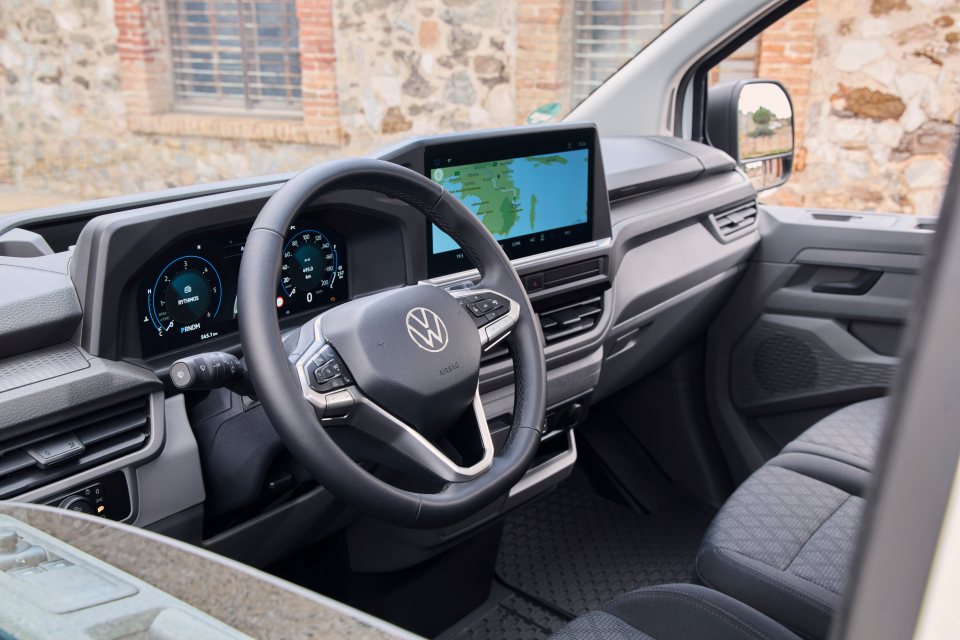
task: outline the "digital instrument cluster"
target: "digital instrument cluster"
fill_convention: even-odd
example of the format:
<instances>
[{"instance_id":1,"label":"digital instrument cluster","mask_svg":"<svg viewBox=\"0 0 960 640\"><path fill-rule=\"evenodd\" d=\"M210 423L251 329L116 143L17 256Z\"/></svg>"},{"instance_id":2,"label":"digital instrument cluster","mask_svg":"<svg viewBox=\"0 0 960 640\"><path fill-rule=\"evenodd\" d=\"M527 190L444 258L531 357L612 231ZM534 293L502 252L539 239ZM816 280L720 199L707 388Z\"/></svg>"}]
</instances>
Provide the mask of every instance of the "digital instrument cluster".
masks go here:
<instances>
[{"instance_id":1,"label":"digital instrument cluster","mask_svg":"<svg viewBox=\"0 0 960 640\"><path fill-rule=\"evenodd\" d=\"M239 269L249 227L240 227L232 231L209 233L185 242L169 251L152 267L148 268L138 290L138 314L142 353L146 357L199 343L237 331L237 298ZM304 218L288 229L283 252L281 277L277 284L276 307L280 317L307 311L314 311L347 300L346 252L341 238L333 231Z\"/></svg>"}]
</instances>

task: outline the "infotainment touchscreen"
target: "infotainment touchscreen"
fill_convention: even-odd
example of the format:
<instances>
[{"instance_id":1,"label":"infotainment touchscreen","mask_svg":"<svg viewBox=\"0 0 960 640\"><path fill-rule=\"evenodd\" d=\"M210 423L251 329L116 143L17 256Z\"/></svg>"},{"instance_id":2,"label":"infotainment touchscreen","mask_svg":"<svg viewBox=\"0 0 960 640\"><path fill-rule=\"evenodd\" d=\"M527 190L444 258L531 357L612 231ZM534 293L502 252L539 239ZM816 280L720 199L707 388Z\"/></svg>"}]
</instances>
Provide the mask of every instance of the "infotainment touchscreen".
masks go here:
<instances>
[{"instance_id":1,"label":"infotainment touchscreen","mask_svg":"<svg viewBox=\"0 0 960 640\"><path fill-rule=\"evenodd\" d=\"M513 145L483 143L482 147L468 142L428 150L425 160L429 177L459 199L475 214L498 241L511 259L528 256L585 242L592 239L592 139L582 132L563 136L513 138ZM453 239L433 225L429 232L429 274L433 277L473 268Z\"/></svg>"}]
</instances>

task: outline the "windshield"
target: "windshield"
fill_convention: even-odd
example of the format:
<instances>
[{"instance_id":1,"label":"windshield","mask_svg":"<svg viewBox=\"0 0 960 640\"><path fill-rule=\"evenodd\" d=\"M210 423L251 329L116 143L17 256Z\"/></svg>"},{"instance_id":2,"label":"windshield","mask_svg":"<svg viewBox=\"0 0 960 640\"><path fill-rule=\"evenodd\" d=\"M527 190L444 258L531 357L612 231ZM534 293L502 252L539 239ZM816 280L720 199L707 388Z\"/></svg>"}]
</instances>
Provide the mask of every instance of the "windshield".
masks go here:
<instances>
[{"instance_id":1,"label":"windshield","mask_svg":"<svg viewBox=\"0 0 960 640\"><path fill-rule=\"evenodd\" d=\"M81 2L25 0L0 6L0 67L4 74L0 81L0 213L103 197L297 170L329 158L362 155L410 136L558 120L698 1L690 0L415 0L87 0Z\"/></svg>"}]
</instances>

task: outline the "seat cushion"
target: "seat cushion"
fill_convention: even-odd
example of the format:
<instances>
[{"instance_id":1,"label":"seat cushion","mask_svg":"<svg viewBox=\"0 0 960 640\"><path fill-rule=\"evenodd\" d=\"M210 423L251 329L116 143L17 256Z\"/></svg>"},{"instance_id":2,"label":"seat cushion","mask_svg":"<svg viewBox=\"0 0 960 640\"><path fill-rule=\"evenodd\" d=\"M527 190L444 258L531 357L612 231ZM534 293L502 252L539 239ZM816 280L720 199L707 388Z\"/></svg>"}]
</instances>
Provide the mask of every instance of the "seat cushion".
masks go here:
<instances>
[{"instance_id":1,"label":"seat cushion","mask_svg":"<svg viewBox=\"0 0 960 640\"><path fill-rule=\"evenodd\" d=\"M697 585L667 585L637 590L615 599L599 610L590 612L574 620L552 636L552 640L800 640L797 636L755 610L721 593Z\"/></svg>"},{"instance_id":2,"label":"seat cushion","mask_svg":"<svg viewBox=\"0 0 960 640\"><path fill-rule=\"evenodd\" d=\"M772 460L748 478L727 501L710 526L697 556L697 572L704 583L741 601L777 620L803 637L826 638L832 617L839 604L865 504L862 497L811 475L803 463L805 459L811 463L810 469L819 470L824 460L813 456L794 453Z\"/></svg>"},{"instance_id":3,"label":"seat cushion","mask_svg":"<svg viewBox=\"0 0 960 640\"><path fill-rule=\"evenodd\" d=\"M850 405L831 414L812 426L784 448L782 452L807 453L823 456L846 463L869 472L874 469L889 405L889 398L879 398Z\"/></svg>"}]
</instances>

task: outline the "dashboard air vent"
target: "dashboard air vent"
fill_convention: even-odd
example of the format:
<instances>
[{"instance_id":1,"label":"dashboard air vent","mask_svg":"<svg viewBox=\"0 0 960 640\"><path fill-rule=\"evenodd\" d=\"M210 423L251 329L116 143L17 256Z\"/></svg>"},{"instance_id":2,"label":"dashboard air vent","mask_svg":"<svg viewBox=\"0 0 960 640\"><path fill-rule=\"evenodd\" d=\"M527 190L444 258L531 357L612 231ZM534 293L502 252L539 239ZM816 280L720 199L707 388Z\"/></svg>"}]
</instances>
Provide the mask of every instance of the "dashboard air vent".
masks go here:
<instances>
[{"instance_id":1,"label":"dashboard air vent","mask_svg":"<svg viewBox=\"0 0 960 640\"><path fill-rule=\"evenodd\" d=\"M548 344L592 330L599 320L603 310L603 296L591 294L576 300L536 309L545 340ZM507 349L501 346L483 354L481 361L487 363L507 356Z\"/></svg>"},{"instance_id":2,"label":"dashboard air vent","mask_svg":"<svg viewBox=\"0 0 960 640\"><path fill-rule=\"evenodd\" d=\"M757 224L758 211L756 203L752 201L722 212L711 214L708 218L708 225L716 237L722 242L728 242L749 233Z\"/></svg>"},{"instance_id":3,"label":"dashboard air vent","mask_svg":"<svg viewBox=\"0 0 960 640\"><path fill-rule=\"evenodd\" d=\"M594 328L602 312L602 296L592 296L575 302L556 307L546 309L538 313L545 340L548 343L570 337L577 334L587 332Z\"/></svg>"},{"instance_id":4,"label":"dashboard air vent","mask_svg":"<svg viewBox=\"0 0 960 640\"><path fill-rule=\"evenodd\" d=\"M15 496L91 467L97 466L143 448L149 443L151 433L148 399L141 398L112 406L0 444L0 500Z\"/></svg>"}]
</instances>

